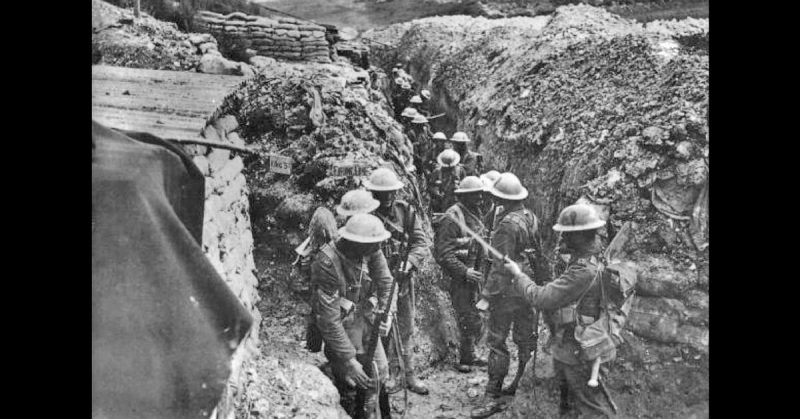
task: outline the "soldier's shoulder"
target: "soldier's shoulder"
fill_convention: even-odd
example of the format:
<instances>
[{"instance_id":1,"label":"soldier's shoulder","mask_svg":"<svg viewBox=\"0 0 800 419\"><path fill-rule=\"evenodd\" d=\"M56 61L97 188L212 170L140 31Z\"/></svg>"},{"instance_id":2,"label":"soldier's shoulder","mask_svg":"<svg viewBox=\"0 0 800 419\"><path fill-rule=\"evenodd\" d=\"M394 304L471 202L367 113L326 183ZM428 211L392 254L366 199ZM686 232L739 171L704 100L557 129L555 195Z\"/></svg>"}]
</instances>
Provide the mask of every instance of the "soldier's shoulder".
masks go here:
<instances>
[{"instance_id":1,"label":"soldier's shoulder","mask_svg":"<svg viewBox=\"0 0 800 419\"><path fill-rule=\"evenodd\" d=\"M521 226L526 222L524 214L521 210L515 210L507 213L500 221L498 225L503 225L517 227Z\"/></svg>"}]
</instances>

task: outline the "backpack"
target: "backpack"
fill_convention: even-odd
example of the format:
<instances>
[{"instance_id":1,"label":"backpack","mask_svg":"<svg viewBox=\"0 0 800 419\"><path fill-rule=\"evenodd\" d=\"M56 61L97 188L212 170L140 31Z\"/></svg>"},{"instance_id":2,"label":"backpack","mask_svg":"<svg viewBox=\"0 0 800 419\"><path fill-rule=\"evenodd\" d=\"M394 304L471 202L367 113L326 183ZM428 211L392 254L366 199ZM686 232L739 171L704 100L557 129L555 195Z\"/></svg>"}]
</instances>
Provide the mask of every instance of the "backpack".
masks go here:
<instances>
[{"instance_id":1,"label":"backpack","mask_svg":"<svg viewBox=\"0 0 800 419\"><path fill-rule=\"evenodd\" d=\"M629 262L615 262L606 265L601 264L591 284L598 283L600 290L601 299L599 316L594 322L586 325L581 323L581 316L576 316L576 325L574 335L581 347L581 354L584 360L591 361L599 358L604 362L614 359L616 355L616 348L624 342L621 332L625 325L632 305L637 277L635 265ZM578 306L591 286L590 285L578 300Z\"/></svg>"}]
</instances>

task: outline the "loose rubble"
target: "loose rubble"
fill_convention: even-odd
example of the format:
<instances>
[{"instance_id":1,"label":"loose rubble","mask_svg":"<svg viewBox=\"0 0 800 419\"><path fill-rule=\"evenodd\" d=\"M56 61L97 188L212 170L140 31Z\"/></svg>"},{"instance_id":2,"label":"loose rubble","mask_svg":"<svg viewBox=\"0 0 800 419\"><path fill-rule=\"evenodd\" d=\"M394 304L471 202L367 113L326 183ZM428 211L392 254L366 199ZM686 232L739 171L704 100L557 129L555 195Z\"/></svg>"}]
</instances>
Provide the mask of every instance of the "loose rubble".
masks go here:
<instances>
[{"instance_id":1,"label":"loose rubble","mask_svg":"<svg viewBox=\"0 0 800 419\"><path fill-rule=\"evenodd\" d=\"M209 52L217 51L217 42L212 36L201 34L191 34L180 31L176 24L157 20L143 12L140 18L135 18L132 10L120 8L100 0L92 0L92 46L102 58L103 64L137 68L190 71L197 69L202 56Z\"/></svg>"}]
</instances>

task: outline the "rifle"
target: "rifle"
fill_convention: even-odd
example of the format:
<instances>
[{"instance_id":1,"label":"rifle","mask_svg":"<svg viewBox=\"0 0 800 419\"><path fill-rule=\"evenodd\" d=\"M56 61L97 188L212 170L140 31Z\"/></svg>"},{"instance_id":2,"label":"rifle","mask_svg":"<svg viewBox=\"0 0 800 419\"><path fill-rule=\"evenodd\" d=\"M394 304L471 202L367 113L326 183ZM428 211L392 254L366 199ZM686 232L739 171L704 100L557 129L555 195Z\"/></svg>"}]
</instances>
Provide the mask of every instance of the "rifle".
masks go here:
<instances>
[{"instance_id":1,"label":"rifle","mask_svg":"<svg viewBox=\"0 0 800 419\"><path fill-rule=\"evenodd\" d=\"M513 262L507 255L504 255L492 246L478 234L467 227L466 224L460 221L448 213L444 214L453 220L462 227L463 231L467 232L471 236L485 249L489 251L495 258L500 259L506 262ZM488 308L489 304L487 300L482 297L480 301L475 305L479 310L484 311Z\"/></svg>"},{"instance_id":2,"label":"rifle","mask_svg":"<svg viewBox=\"0 0 800 419\"><path fill-rule=\"evenodd\" d=\"M364 371L367 376L374 378L375 372L374 357L378 342L380 338L380 325L387 321L390 314L392 301L394 300L395 292L398 282L398 277L405 274L408 264L408 257L410 253L410 234L407 233L408 229L406 226L406 233L403 237L403 241L401 244L401 254L400 271L394 274L390 290L389 298L386 306L375 319L368 343L365 358ZM415 221L416 212L412 210L410 218L412 229ZM375 408L379 410L379 403L377 403ZM376 379L376 386L379 390L379 385ZM395 339L400 338L396 335Z\"/></svg>"}]
</instances>

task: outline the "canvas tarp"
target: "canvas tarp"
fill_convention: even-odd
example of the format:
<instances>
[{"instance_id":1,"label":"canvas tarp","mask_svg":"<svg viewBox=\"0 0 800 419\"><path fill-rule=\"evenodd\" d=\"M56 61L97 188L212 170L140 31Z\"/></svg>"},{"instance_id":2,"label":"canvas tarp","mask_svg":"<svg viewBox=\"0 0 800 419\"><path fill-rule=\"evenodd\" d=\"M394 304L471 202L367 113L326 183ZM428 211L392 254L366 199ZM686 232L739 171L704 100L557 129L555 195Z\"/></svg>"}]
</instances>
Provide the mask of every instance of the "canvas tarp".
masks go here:
<instances>
[{"instance_id":1,"label":"canvas tarp","mask_svg":"<svg viewBox=\"0 0 800 419\"><path fill-rule=\"evenodd\" d=\"M252 325L252 318L205 257L201 247L204 177L181 150L153 136L142 142L92 122L92 393L93 417L122 417L173 418L208 417L218 402L230 371L230 356Z\"/></svg>"}]
</instances>

